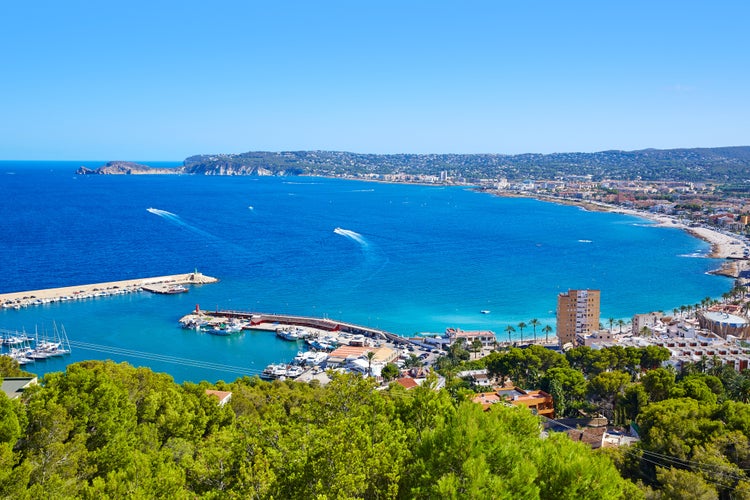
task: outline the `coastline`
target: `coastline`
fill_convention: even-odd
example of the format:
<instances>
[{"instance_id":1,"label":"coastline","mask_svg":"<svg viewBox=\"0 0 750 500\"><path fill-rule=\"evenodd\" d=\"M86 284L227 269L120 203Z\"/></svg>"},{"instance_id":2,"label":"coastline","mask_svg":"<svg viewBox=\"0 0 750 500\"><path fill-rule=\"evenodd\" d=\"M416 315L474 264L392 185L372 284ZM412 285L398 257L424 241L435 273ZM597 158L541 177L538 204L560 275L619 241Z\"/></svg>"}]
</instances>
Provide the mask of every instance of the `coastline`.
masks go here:
<instances>
[{"instance_id":1,"label":"coastline","mask_svg":"<svg viewBox=\"0 0 750 500\"><path fill-rule=\"evenodd\" d=\"M670 215L642 211L599 202L583 200L576 200L545 195L528 195L521 193L506 193L502 191L488 191L497 196L527 198L564 205L577 206L585 210L592 211L618 213L641 218L654 223L658 227L667 227L679 229L710 244L712 250L705 256L708 258L725 259L720 268L709 273L733 278L737 278L742 271L750 268L745 252L750 252L750 245L739 237L724 233L714 229L702 226L691 226Z\"/></svg>"}]
</instances>

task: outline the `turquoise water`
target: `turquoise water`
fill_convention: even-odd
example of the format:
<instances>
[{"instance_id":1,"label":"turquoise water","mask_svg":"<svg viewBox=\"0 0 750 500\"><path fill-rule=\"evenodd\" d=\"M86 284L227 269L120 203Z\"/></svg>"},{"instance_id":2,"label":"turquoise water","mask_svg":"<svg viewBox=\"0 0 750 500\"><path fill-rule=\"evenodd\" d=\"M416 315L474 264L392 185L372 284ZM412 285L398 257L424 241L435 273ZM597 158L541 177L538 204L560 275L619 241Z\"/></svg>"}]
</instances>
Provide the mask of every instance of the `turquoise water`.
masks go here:
<instances>
[{"instance_id":1,"label":"turquoise water","mask_svg":"<svg viewBox=\"0 0 750 500\"><path fill-rule=\"evenodd\" d=\"M145 293L0 312L0 328L51 328L52 321L63 324L72 340L148 353L131 356L78 349L67 359L46 361L31 365L36 373L62 369L67 362L93 358L124 360L172 374L177 380L232 379L243 373L254 374L270 362L291 360L298 347L261 331L227 339L180 330L176 320L199 304L204 309L235 309L321 316L375 326L405 335L423 331L442 332L448 327L492 329L505 339L504 327L535 318L553 327L557 293L572 288L597 288L602 290L602 318L630 318L632 314L693 304L707 296L718 297L732 286L729 279L705 274L721 262L705 257L709 245L676 229L653 227L645 220L619 214L587 212L578 208L525 199L500 198L459 188L383 184L318 178L75 176L79 162L0 163L0 254L5 255L0 293L189 272L195 269L221 279L221 283L194 288L187 294L163 297ZM223 365L200 368L164 356Z\"/></svg>"}]
</instances>

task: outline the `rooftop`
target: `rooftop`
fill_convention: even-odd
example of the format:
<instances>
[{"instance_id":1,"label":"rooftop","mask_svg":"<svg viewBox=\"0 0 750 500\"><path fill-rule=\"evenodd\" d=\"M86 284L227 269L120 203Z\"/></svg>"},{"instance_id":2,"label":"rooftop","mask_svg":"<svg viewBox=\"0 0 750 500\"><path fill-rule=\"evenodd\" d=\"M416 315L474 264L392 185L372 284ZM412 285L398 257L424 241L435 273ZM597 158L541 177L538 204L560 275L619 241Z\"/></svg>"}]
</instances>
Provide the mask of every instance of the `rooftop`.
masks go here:
<instances>
[{"instance_id":1,"label":"rooftop","mask_svg":"<svg viewBox=\"0 0 750 500\"><path fill-rule=\"evenodd\" d=\"M8 377L2 380L2 391L6 394L9 399L14 399L21 396L25 388L26 388L37 383L37 377Z\"/></svg>"},{"instance_id":2,"label":"rooftop","mask_svg":"<svg viewBox=\"0 0 750 500\"><path fill-rule=\"evenodd\" d=\"M734 325L744 325L748 323L748 320L745 318L724 312L712 311L703 313L703 316L707 319L713 322Z\"/></svg>"}]
</instances>

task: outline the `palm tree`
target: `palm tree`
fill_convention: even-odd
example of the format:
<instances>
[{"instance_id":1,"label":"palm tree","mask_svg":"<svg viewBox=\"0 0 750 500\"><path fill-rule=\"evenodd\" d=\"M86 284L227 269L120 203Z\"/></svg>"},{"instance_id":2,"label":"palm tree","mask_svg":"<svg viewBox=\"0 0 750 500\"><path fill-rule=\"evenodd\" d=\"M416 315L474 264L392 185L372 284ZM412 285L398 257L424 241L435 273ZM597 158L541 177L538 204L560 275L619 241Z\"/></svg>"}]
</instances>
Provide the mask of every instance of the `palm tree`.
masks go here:
<instances>
[{"instance_id":1,"label":"palm tree","mask_svg":"<svg viewBox=\"0 0 750 500\"><path fill-rule=\"evenodd\" d=\"M609 330L611 334L613 323L615 322L614 318L610 317L608 320L609 326Z\"/></svg>"},{"instance_id":2,"label":"palm tree","mask_svg":"<svg viewBox=\"0 0 750 500\"><path fill-rule=\"evenodd\" d=\"M521 344L523 341L523 329L528 325L522 321L517 325L520 331L520 338Z\"/></svg>"},{"instance_id":3,"label":"palm tree","mask_svg":"<svg viewBox=\"0 0 750 500\"><path fill-rule=\"evenodd\" d=\"M643 326L639 332L641 336L649 336L651 333L651 331L647 326Z\"/></svg>"},{"instance_id":4,"label":"palm tree","mask_svg":"<svg viewBox=\"0 0 750 500\"><path fill-rule=\"evenodd\" d=\"M679 313L679 309L678 308L674 308L673 310L673 314L676 318L678 311Z\"/></svg>"},{"instance_id":5,"label":"palm tree","mask_svg":"<svg viewBox=\"0 0 750 500\"><path fill-rule=\"evenodd\" d=\"M545 343L548 343L548 337L549 333L553 330L551 326L547 325L546 325L542 328L542 332L545 333Z\"/></svg>"},{"instance_id":6,"label":"palm tree","mask_svg":"<svg viewBox=\"0 0 750 500\"><path fill-rule=\"evenodd\" d=\"M368 362L368 372L370 377L372 377L372 361L375 356L375 352L373 351L367 351L366 355Z\"/></svg>"},{"instance_id":7,"label":"palm tree","mask_svg":"<svg viewBox=\"0 0 750 500\"><path fill-rule=\"evenodd\" d=\"M686 306L685 305L681 305L679 308L680 312L683 317L686 310Z\"/></svg>"},{"instance_id":8,"label":"palm tree","mask_svg":"<svg viewBox=\"0 0 750 500\"><path fill-rule=\"evenodd\" d=\"M529 324L533 327L534 343L536 343L536 338L537 340L536 333L536 328L540 323L538 319L534 318L530 320Z\"/></svg>"},{"instance_id":9,"label":"palm tree","mask_svg":"<svg viewBox=\"0 0 750 500\"><path fill-rule=\"evenodd\" d=\"M619 319L618 318L617 323L619 327L619 333L622 334L622 328L625 324L625 321L621 319Z\"/></svg>"},{"instance_id":10,"label":"palm tree","mask_svg":"<svg viewBox=\"0 0 750 500\"><path fill-rule=\"evenodd\" d=\"M483 350L483 345L481 341L478 339L474 339L476 340L473 340L470 346L469 345L470 349L474 354L475 360L477 357L477 353L478 353Z\"/></svg>"},{"instance_id":11,"label":"palm tree","mask_svg":"<svg viewBox=\"0 0 750 500\"><path fill-rule=\"evenodd\" d=\"M511 343L511 333L514 332L515 332L515 328L513 326L509 325L505 328L505 330L508 334L508 340L509 346Z\"/></svg>"}]
</instances>

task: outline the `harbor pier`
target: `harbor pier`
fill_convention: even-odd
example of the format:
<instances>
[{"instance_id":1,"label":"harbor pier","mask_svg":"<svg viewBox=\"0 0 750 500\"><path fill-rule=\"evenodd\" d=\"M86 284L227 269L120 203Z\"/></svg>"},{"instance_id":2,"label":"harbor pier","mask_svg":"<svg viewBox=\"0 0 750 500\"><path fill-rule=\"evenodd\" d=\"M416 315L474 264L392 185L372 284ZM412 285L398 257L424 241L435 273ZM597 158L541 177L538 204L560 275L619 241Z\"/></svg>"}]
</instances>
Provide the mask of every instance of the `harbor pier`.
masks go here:
<instances>
[{"instance_id":1,"label":"harbor pier","mask_svg":"<svg viewBox=\"0 0 750 500\"><path fill-rule=\"evenodd\" d=\"M156 293L164 293L172 287L187 285L205 284L218 282L217 278L204 275L195 271L191 273L108 282L28 291L16 292L0 294L0 307L18 309L32 305L39 305L54 302L67 301L129 293L142 290L147 290Z\"/></svg>"},{"instance_id":2,"label":"harbor pier","mask_svg":"<svg viewBox=\"0 0 750 500\"><path fill-rule=\"evenodd\" d=\"M416 344L411 339L383 330L332 319L290 315L226 310L207 312L197 308L193 313L183 318L180 322L193 315L205 315L215 318L238 319L248 321L252 328L275 330L275 325L295 326L313 328L325 331L336 331L358 335L363 335L370 338L386 340L397 345L404 345Z\"/></svg>"}]
</instances>

